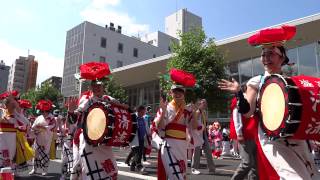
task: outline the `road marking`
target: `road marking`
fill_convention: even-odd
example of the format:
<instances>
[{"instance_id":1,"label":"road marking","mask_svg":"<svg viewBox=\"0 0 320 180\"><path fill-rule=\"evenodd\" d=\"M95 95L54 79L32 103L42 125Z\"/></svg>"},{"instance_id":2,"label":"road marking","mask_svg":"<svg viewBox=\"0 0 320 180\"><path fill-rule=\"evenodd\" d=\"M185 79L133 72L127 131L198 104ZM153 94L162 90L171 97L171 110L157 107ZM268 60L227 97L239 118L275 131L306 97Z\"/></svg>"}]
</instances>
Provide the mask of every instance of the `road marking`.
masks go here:
<instances>
[{"instance_id":1,"label":"road marking","mask_svg":"<svg viewBox=\"0 0 320 180\"><path fill-rule=\"evenodd\" d=\"M234 170L224 169L216 168L216 170L230 172L234 172L232 173L236 172Z\"/></svg>"},{"instance_id":2,"label":"road marking","mask_svg":"<svg viewBox=\"0 0 320 180\"><path fill-rule=\"evenodd\" d=\"M148 176L139 174L132 173L123 171L118 171L118 174L123 176L127 176L128 177L141 179L146 180L157 180L157 178L152 176Z\"/></svg>"}]
</instances>

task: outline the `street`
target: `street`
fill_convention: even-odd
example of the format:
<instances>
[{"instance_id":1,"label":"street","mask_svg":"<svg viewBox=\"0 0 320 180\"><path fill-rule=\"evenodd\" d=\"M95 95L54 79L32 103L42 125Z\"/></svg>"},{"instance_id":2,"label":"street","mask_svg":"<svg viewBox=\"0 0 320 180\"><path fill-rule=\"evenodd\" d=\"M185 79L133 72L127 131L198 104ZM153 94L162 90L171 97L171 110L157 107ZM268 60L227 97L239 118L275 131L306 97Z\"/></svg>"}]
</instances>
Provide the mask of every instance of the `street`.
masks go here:
<instances>
[{"instance_id":1,"label":"street","mask_svg":"<svg viewBox=\"0 0 320 180\"><path fill-rule=\"evenodd\" d=\"M147 156L147 159L150 164L144 164L148 173L147 175L143 175L137 172L131 172L128 166L124 163L125 159L129 152L129 148L123 149L118 148L114 148L114 153L116 157L119 170L119 174L118 179L121 180L130 180L137 179L135 180L143 179L152 180L156 180L157 172L157 153L153 150L149 159ZM199 175L192 175L190 171L190 161L188 164L188 179L195 180L229 180L234 172L240 161L229 158L225 159L220 159L214 160L216 167L216 173L213 175L209 175L208 171L206 168L206 161L204 157L201 157L201 165L199 171L202 173ZM22 179L36 180L49 179L60 179L61 164L60 155L58 152L58 159L54 160L51 160L48 175L44 177L40 175L35 175L29 176L28 173L31 169L31 166L28 171L26 171L20 174L20 176L16 178L17 180Z\"/></svg>"}]
</instances>

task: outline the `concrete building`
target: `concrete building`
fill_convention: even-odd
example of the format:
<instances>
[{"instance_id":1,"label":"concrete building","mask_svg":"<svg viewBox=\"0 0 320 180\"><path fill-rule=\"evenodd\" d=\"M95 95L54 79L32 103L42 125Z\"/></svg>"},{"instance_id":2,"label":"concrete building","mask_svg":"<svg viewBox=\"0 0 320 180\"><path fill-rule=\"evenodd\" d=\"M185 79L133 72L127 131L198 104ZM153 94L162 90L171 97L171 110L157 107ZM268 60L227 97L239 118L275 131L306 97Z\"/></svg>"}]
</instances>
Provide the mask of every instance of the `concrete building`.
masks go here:
<instances>
[{"instance_id":1,"label":"concrete building","mask_svg":"<svg viewBox=\"0 0 320 180\"><path fill-rule=\"evenodd\" d=\"M0 93L2 93L6 91L7 90L8 80L9 73L10 69L10 66L6 66L3 60L1 60L0 63Z\"/></svg>"},{"instance_id":2,"label":"concrete building","mask_svg":"<svg viewBox=\"0 0 320 180\"><path fill-rule=\"evenodd\" d=\"M137 63L117 68L112 71L115 80L125 87L129 96L129 105L133 107L142 104L152 106L154 111L158 108L159 100L159 82L158 73L166 73L166 65L169 59L172 55L167 55L147 60ZM320 77L320 13L283 23L284 24L295 25L297 28L297 34L293 39L286 44L288 50L287 53L291 63L295 63L291 70L293 75L303 74L313 76ZM253 76L264 73L264 70L260 62L260 57L261 49L252 47L247 42L247 38L257 32L253 31L247 33L224 39L215 42L221 52L225 54L225 60L228 65L228 70L231 76L240 82L244 82ZM228 121L229 114L211 113L209 119L218 118L218 119ZM283 25L279 24L272 27ZM284 70L289 67L285 66Z\"/></svg>"},{"instance_id":3,"label":"concrete building","mask_svg":"<svg viewBox=\"0 0 320 180\"><path fill-rule=\"evenodd\" d=\"M47 84L52 87L56 88L57 90L61 91L61 88L62 78L60 77L53 76L47 79L41 83L41 86L45 86L43 85Z\"/></svg>"},{"instance_id":4,"label":"concrete building","mask_svg":"<svg viewBox=\"0 0 320 180\"><path fill-rule=\"evenodd\" d=\"M179 35L178 34L179 32L184 33L196 28L202 27L202 18L190 12L186 9L182 9L170 15L165 18L165 33L169 35L178 39L179 39Z\"/></svg>"},{"instance_id":5,"label":"concrete building","mask_svg":"<svg viewBox=\"0 0 320 180\"><path fill-rule=\"evenodd\" d=\"M10 70L8 84L8 90L17 90L21 93L23 93L27 91L32 88L35 88L36 84L38 66L38 62L35 60L35 56L31 55L27 56L29 57L23 57L21 56L17 59L15 61L12 65Z\"/></svg>"}]
</instances>

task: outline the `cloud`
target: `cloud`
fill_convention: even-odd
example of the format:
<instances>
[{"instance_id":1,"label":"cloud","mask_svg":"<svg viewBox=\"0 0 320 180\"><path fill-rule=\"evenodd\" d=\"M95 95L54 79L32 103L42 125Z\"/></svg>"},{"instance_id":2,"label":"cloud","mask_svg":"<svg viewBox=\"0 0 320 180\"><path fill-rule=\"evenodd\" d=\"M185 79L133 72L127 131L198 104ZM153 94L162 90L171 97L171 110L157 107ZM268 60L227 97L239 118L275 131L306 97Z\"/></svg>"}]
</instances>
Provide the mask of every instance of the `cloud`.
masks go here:
<instances>
[{"instance_id":1,"label":"cloud","mask_svg":"<svg viewBox=\"0 0 320 180\"><path fill-rule=\"evenodd\" d=\"M118 25L122 26L123 30L126 34L131 35L143 34L148 33L150 28L148 24L143 24L137 23L135 18L124 12L119 12L113 8L119 5L120 5L120 0L93 0L84 10L80 12L81 17L85 20L99 25L103 26L112 22L117 26Z\"/></svg>"},{"instance_id":2,"label":"cloud","mask_svg":"<svg viewBox=\"0 0 320 180\"><path fill-rule=\"evenodd\" d=\"M35 58L38 62L37 84L39 84L43 81L52 76L57 76L62 77L63 69L63 58L54 57L47 52L38 50L32 50L31 49L30 54L35 56ZM28 52L28 50L15 47L6 42L7 41L0 40L0 47L1 51L0 55L0 59L4 61L6 65L11 66L15 60L16 59L20 56L27 56Z\"/></svg>"}]
</instances>

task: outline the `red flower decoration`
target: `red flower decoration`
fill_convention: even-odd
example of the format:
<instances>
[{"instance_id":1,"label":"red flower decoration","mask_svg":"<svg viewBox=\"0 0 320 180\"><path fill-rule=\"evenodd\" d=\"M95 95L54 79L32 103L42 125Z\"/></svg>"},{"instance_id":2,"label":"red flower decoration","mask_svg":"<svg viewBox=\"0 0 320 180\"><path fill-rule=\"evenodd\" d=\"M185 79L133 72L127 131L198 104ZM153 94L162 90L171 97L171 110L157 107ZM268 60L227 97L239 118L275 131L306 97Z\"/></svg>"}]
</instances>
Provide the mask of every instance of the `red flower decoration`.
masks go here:
<instances>
[{"instance_id":1,"label":"red flower decoration","mask_svg":"<svg viewBox=\"0 0 320 180\"><path fill-rule=\"evenodd\" d=\"M53 104L52 103L50 100L41 100L37 103L36 108L37 109L39 109L41 111L50 111L52 107Z\"/></svg>"},{"instance_id":2,"label":"red flower decoration","mask_svg":"<svg viewBox=\"0 0 320 180\"><path fill-rule=\"evenodd\" d=\"M100 79L110 74L111 73L110 70L109 66L107 63L97 62L91 62L83 64L80 67L80 74L81 78L89 80L95 80Z\"/></svg>"},{"instance_id":3,"label":"red flower decoration","mask_svg":"<svg viewBox=\"0 0 320 180\"><path fill-rule=\"evenodd\" d=\"M6 98L10 95L9 92L3 92L5 93L0 94L0 100L2 100Z\"/></svg>"},{"instance_id":4,"label":"red flower decoration","mask_svg":"<svg viewBox=\"0 0 320 180\"><path fill-rule=\"evenodd\" d=\"M279 28L270 28L261 30L248 38L248 43L253 46L255 46L267 44L282 43L289 40L293 38L296 33L296 28L297 27L293 26L284 25Z\"/></svg>"},{"instance_id":5,"label":"red flower decoration","mask_svg":"<svg viewBox=\"0 0 320 180\"><path fill-rule=\"evenodd\" d=\"M12 90L14 91L7 91L1 94L0 95L0 100L2 100L10 96L10 95L14 97L17 97L19 94L20 93L16 90Z\"/></svg>"},{"instance_id":6,"label":"red flower decoration","mask_svg":"<svg viewBox=\"0 0 320 180\"><path fill-rule=\"evenodd\" d=\"M25 99L21 99L19 100L18 101L18 102L21 108L29 109L32 108L32 105L30 101Z\"/></svg>"},{"instance_id":7,"label":"red flower decoration","mask_svg":"<svg viewBox=\"0 0 320 180\"><path fill-rule=\"evenodd\" d=\"M171 80L177 83L178 84L182 85L186 87L194 87L196 83L196 80L193 74L186 72L185 71L173 68L173 69L170 70L170 74Z\"/></svg>"}]
</instances>

